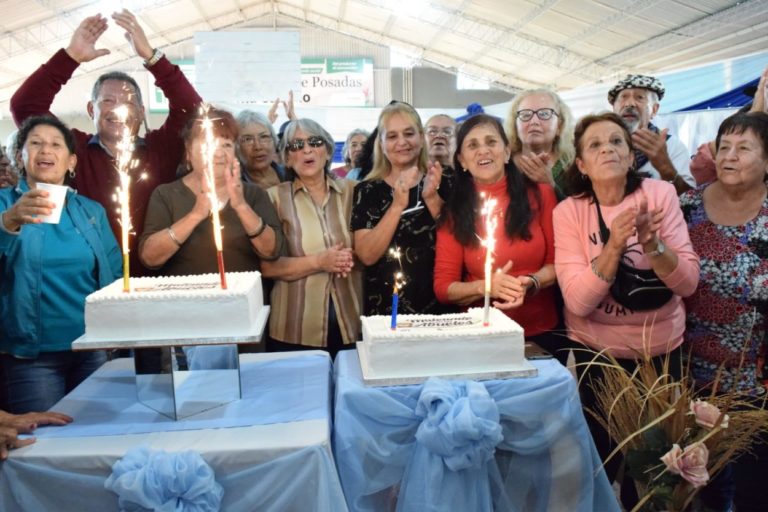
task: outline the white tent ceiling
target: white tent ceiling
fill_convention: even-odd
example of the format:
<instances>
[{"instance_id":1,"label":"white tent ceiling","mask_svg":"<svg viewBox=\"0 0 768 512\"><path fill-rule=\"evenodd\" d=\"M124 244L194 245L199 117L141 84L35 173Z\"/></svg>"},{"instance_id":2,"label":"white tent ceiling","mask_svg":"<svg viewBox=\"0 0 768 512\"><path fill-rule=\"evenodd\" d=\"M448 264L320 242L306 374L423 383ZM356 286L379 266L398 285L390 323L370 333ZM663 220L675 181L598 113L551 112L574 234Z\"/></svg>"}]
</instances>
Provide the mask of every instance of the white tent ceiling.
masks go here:
<instances>
[{"instance_id":1,"label":"white tent ceiling","mask_svg":"<svg viewBox=\"0 0 768 512\"><path fill-rule=\"evenodd\" d=\"M451 0L440 1L414 0L146 0L124 1L51 0L8 0L0 2L4 29L0 37L0 106L7 110L7 101L24 78L66 42L81 19L98 12L108 13L125 6L137 14L153 45L167 50L170 55L191 41L194 32L243 28L279 29L301 27L324 29L396 49L416 62L489 79L493 85L510 91L537 86L549 86L564 90L615 78L631 70L650 73L698 65L768 49L768 0L727 1L723 0ZM92 74L134 58L119 29L112 28L103 36L100 47L111 48L112 54L81 67L80 73Z\"/></svg>"}]
</instances>

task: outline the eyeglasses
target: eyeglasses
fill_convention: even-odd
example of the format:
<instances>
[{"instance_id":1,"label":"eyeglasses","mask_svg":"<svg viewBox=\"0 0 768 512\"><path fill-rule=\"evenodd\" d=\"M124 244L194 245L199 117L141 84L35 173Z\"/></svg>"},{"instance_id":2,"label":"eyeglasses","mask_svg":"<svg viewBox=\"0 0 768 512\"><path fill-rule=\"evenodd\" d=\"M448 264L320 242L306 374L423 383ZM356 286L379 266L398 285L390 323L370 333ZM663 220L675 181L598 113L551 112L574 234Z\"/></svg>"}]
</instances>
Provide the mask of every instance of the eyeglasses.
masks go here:
<instances>
[{"instance_id":1,"label":"eyeglasses","mask_svg":"<svg viewBox=\"0 0 768 512\"><path fill-rule=\"evenodd\" d=\"M525 109L518 111L516 117L523 122L527 122L531 120L535 114L541 121L545 121L550 119L554 116L558 115L554 109L548 108L542 108L537 110Z\"/></svg>"},{"instance_id":2,"label":"eyeglasses","mask_svg":"<svg viewBox=\"0 0 768 512\"><path fill-rule=\"evenodd\" d=\"M434 127L430 127L426 130L426 134L431 137L434 137L438 135L442 135L446 137L452 137L454 134L454 129L449 127L441 128Z\"/></svg>"},{"instance_id":3,"label":"eyeglasses","mask_svg":"<svg viewBox=\"0 0 768 512\"><path fill-rule=\"evenodd\" d=\"M257 136L251 135L244 135L239 138L239 144L242 146L252 146L258 142L258 145L263 147L272 144L273 140L271 135L265 133Z\"/></svg>"},{"instance_id":4,"label":"eyeglasses","mask_svg":"<svg viewBox=\"0 0 768 512\"><path fill-rule=\"evenodd\" d=\"M325 141L322 137L318 136L311 136L306 139L306 141L303 139L296 139L286 144L287 149L291 152L296 152L301 150L304 148L305 142L312 148L317 148L321 147L325 145Z\"/></svg>"}]
</instances>

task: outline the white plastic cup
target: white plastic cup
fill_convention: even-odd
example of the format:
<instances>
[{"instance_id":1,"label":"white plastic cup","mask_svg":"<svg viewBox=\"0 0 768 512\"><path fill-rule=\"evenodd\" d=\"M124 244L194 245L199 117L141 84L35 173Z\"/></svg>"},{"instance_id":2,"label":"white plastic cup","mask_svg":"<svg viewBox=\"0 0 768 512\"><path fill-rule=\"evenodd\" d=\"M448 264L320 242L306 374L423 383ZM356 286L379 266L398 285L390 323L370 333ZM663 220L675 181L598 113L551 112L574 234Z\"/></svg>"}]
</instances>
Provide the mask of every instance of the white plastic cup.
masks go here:
<instances>
[{"instance_id":1,"label":"white plastic cup","mask_svg":"<svg viewBox=\"0 0 768 512\"><path fill-rule=\"evenodd\" d=\"M50 215L44 216L38 216L38 218L42 220L43 223L58 224L60 220L61 214L65 203L66 195L68 188L67 186L43 183L36 183L36 189L48 191L49 195L47 199L55 204Z\"/></svg>"}]
</instances>

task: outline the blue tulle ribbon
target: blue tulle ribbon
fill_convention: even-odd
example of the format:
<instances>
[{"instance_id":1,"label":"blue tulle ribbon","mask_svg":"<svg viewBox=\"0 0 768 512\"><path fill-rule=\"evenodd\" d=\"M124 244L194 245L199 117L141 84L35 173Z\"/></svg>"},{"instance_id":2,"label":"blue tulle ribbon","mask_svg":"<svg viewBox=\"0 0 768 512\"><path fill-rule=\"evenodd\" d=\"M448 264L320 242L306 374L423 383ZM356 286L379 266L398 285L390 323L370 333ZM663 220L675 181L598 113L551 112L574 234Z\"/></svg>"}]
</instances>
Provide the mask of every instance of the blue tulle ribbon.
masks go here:
<instances>
[{"instance_id":1,"label":"blue tulle ribbon","mask_svg":"<svg viewBox=\"0 0 768 512\"><path fill-rule=\"evenodd\" d=\"M452 382L431 377L424 385L415 409L415 414L423 419L416 433L416 440L429 449L432 453L441 457L448 468L454 471L472 468L477 469L481 468L493 457L496 447L503 439L498 408L483 384L472 381L457 381Z\"/></svg>"},{"instance_id":2,"label":"blue tulle ribbon","mask_svg":"<svg viewBox=\"0 0 768 512\"><path fill-rule=\"evenodd\" d=\"M118 504L121 511L134 512L144 511L171 512L206 512L219 510L224 491L221 485L216 482L213 470L198 453L190 450L182 452L170 452L151 450L144 446L131 449L118 461L114 464L112 473L105 482L105 488L117 494L119 498Z\"/></svg>"}]
</instances>

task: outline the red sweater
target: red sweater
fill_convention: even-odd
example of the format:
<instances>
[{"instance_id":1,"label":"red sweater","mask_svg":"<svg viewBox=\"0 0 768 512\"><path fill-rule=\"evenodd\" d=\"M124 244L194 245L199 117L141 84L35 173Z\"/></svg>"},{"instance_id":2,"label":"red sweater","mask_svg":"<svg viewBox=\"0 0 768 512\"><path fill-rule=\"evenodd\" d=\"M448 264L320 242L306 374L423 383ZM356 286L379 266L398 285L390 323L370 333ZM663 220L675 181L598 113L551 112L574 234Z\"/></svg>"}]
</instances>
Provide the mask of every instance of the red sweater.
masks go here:
<instances>
[{"instance_id":1,"label":"red sweater","mask_svg":"<svg viewBox=\"0 0 768 512\"><path fill-rule=\"evenodd\" d=\"M499 182L487 186L476 184L477 191L497 200L497 211L501 213L495 233L496 242L493 269L501 268L509 259L514 263L509 275L517 276L534 273L545 265L554 263L554 238L552 214L557 203L555 193L550 185L538 184L541 200L541 204L529 226L531 240L511 239L505 234L503 216L511 200L506 192L506 177ZM437 298L442 302L448 302L447 290L453 282L484 280L485 248L479 245L474 247L462 246L453 235L452 226L447 223L439 228L437 232L434 289ZM506 314L521 325L528 336L539 334L554 329L557 323L557 312L553 287L549 287L535 295L526 297L523 305L518 308L506 310ZM482 236L483 231L482 220L478 215L478 226L475 231ZM532 205L536 205L534 194L529 191L529 200ZM483 306L480 301L476 306Z\"/></svg>"},{"instance_id":2,"label":"red sweater","mask_svg":"<svg viewBox=\"0 0 768 512\"><path fill-rule=\"evenodd\" d=\"M144 225L144 218L150 195L157 185L173 181L176 177L176 169L184 153L184 146L180 133L190 114L196 111L202 100L178 67L170 63L166 58L162 59L148 69L170 102L169 115L161 127L147 133L143 142L137 143L134 157L139 161L133 173L130 193L132 225L135 235L130 237L131 275L140 275L143 271L138 259L137 242ZM72 128L76 141L77 164L76 173L72 186L85 196L99 202L105 209L113 232L120 241L120 229L118 207L113 197L119 184L114 158L109 155L92 135ZM79 64L62 49L26 79L11 99L10 107L15 122L18 126L29 116L51 114L49 110L54 98L61 88L72 76ZM147 173L147 180L138 180L142 173Z\"/></svg>"}]
</instances>

